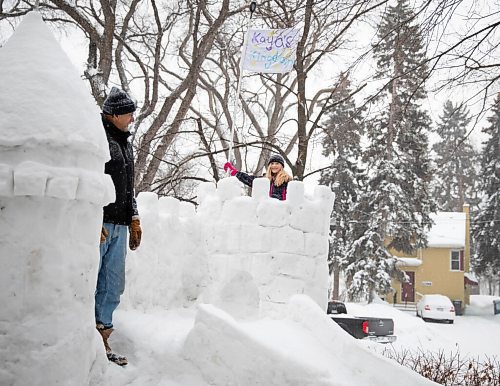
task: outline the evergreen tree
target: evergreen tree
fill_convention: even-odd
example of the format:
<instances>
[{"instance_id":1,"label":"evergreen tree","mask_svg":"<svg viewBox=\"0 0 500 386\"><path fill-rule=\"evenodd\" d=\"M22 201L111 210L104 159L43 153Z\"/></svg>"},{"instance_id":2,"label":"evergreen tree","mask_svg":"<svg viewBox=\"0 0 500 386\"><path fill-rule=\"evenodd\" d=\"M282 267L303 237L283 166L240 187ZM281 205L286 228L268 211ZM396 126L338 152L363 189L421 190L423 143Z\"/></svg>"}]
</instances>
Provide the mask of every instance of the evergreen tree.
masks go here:
<instances>
[{"instance_id":1,"label":"evergreen tree","mask_svg":"<svg viewBox=\"0 0 500 386\"><path fill-rule=\"evenodd\" d=\"M320 183L331 187L336 197L333 212L333 223L331 227L329 258L330 274L333 278L332 298L338 299L339 293L339 273L341 268L349 263L345 261L347 249L352 242L350 234L350 225L352 211L358 195L363 178L363 170L359 167L361 156L360 142L364 129L363 115L364 109L357 108L354 100L350 95L349 81L345 77L342 81L344 84L334 96L331 101L327 118L323 125L325 134L322 141L323 149L323 155L332 159L331 167L321 172Z\"/></svg>"},{"instance_id":2,"label":"evergreen tree","mask_svg":"<svg viewBox=\"0 0 500 386\"><path fill-rule=\"evenodd\" d=\"M489 279L500 279L500 92L496 99L492 110L493 114L488 120L490 125L482 130L489 137L484 143L481 160L480 184L481 190L484 196L479 208L479 212L474 221L472 229L473 240L476 248L476 255L473 263L476 273Z\"/></svg>"},{"instance_id":3,"label":"evergreen tree","mask_svg":"<svg viewBox=\"0 0 500 386\"><path fill-rule=\"evenodd\" d=\"M467 134L467 127L471 119L466 108L460 105L455 105L450 101L446 101L437 129L441 139L433 145L433 149L436 154L436 162L437 166L434 178L432 191L439 209L443 211L461 211L465 202L475 206L477 174L475 165L478 155L468 140L464 140Z\"/></svg>"},{"instance_id":4,"label":"evergreen tree","mask_svg":"<svg viewBox=\"0 0 500 386\"><path fill-rule=\"evenodd\" d=\"M352 245L348 253L353 261L345 270L350 297L368 296L369 301L373 300L375 292L388 293L391 287L391 275L404 280L404 274L398 271L390 248L411 255L418 247L426 245L425 229L431 223L429 213L435 208L429 193L431 171L428 147L428 132L430 121L428 114L420 107L420 102L426 95L423 84L428 72L425 62L425 56L422 37L413 12L406 0L398 0L396 5L389 7L381 22L378 34L381 43L374 47L374 53L377 60L377 77L391 79L375 101L382 111L371 123L368 128L369 145L364 157L368 170L369 178L362 196L357 205L354 215L358 221L353 232L360 236Z\"/></svg>"}]
</instances>

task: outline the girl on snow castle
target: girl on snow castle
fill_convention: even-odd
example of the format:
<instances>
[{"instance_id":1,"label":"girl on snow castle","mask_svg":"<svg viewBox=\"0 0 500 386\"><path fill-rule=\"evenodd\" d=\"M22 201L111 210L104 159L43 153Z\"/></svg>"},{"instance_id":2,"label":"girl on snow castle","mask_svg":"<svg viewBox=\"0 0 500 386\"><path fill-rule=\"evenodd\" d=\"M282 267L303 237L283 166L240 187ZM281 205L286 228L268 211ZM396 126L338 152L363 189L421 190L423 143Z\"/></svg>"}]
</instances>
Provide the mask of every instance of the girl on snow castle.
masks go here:
<instances>
[{"instance_id":1,"label":"girl on snow castle","mask_svg":"<svg viewBox=\"0 0 500 386\"><path fill-rule=\"evenodd\" d=\"M271 198L275 198L279 200L286 200L287 183L293 179L284 169L284 159L281 155L275 154L270 157L268 164L267 171L265 176L270 180L270 186L269 195ZM252 176L237 170L230 162L226 162L224 166L224 171L229 172L231 176L235 176L243 183L251 187L253 183L253 180L258 176Z\"/></svg>"}]
</instances>

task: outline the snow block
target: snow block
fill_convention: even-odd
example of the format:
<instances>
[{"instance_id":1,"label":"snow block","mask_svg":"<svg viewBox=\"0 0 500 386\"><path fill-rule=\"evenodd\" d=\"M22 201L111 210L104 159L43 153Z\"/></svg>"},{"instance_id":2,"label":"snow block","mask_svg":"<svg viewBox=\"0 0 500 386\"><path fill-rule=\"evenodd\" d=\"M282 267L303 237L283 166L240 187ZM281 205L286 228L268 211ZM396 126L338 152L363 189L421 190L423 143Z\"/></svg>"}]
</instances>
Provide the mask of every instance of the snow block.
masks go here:
<instances>
[{"instance_id":1,"label":"snow block","mask_svg":"<svg viewBox=\"0 0 500 386\"><path fill-rule=\"evenodd\" d=\"M290 218L290 226L295 229L308 233L328 234L328 229L325 229L325 211L323 205L318 201L307 201L298 207L295 207L292 212Z\"/></svg>"},{"instance_id":2,"label":"snow block","mask_svg":"<svg viewBox=\"0 0 500 386\"><path fill-rule=\"evenodd\" d=\"M216 186L214 183L210 182L201 182L197 189L197 199L199 204L203 203L205 199L216 194Z\"/></svg>"},{"instance_id":3,"label":"snow block","mask_svg":"<svg viewBox=\"0 0 500 386\"><path fill-rule=\"evenodd\" d=\"M6 164L0 164L0 196L12 196L13 194L13 175L12 170L10 166Z\"/></svg>"},{"instance_id":4,"label":"snow block","mask_svg":"<svg viewBox=\"0 0 500 386\"><path fill-rule=\"evenodd\" d=\"M181 217L190 218L194 218L196 213L194 205L188 202L180 202L179 209L179 214Z\"/></svg>"},{"instance_id":5,"label":"snow block","mask_svg":"<svg viewBox=\"0 0 500 386\"><path fill-rule=\"evenodd\" d=\"M235 223L246 224L244 223L257 224L257 201L247 196L242 196L227 201L222 205L221 221L231 223Z\"/></svg>"},{"instance_id":6,"label":"snow block","mask_svg":"<svg viewBox=\"0 0 500 386\"><path fill-rule=\"evenodd\" d=\"M221 237L225 239L225 242L220 244L222 246L223 244L225 248L220 250L221 253L235 254L241 251L241 244L242 230L241 232L242 224L236 224L231 227L230 232L219 232ZM220 221L220 229L224 229L223 227L224 222Z\"/></svg>"},{"instance_id":7,"label":"snow block","mask_svg":"<svg viewBox=\"0 0 500 386\"><path fill-rule=\"evenodd\" d=\"M257 214L258 224L267 227L280 227L288 225L290 216L290 208L286 202L273 199L263 200L258 204L257 210Z\"/></svg>"},{"instance_id":8,"label":"snow block","mask_svg":"<svg viewBox=\"0 0 500 386\"><path fill-rule=\"evenodd\" d=\"M75 197L78 200L86 201L95 203L99 203L104 200L103 182L100 176L94 175L91 173L85 173L80 176L76 192Z\"/></svg>"},{"instance_id":9,"label":"snow block","mask_svg":"<svg viewBox=\"0 0 500 386\"><path fill-rule=\"evenodd\" d=\"M153 192L140 192L137 196L136 201L139 209L139 213L146 211L153 212L157 215L159 211L158 206L159 208L158 195Z\"/></svg>"},{"instance_id":10,"label":"snow block","mask_svg":"<svg viewBox=\"0 0 500 386\"><path fill-rule=\"evenodd\" d=\"M287 192L286 199L287 201L292 207L296 207L300 205L304 202L304 186L303 182L299 181L290 181L287 186Z\"/></svg>"},{"instance_id":11,"label":"snow block","mask_svg":"<svg viewBox=\"0 0 500 386\"><path fill-rule=\"evenodd\" d=\"M264 253L262 254L254 254L252 257L251 274L256 278L256 282L261 286L266 286L272 283L274 279L281 276L285 278L300 279L304 281L307 285L314 280L314 275L316 271L315 263L311 263L310 258L296 254L274 253Z\"/></svg>"},{"instance_id":12,"label":"snow block","mask_svg":"<svg viewBox=\"0 0 500 386\"><path fill-rule=\"evenodd\" d=\"M273 279L271 283L260 288L261 297L262 301L277 303L287 303L291 296L297 294L303 294L305 290L306 285L305 281L301 279L284 276L278 276Z\"/></svg>"},{"instance_id":13,"label":"snow block","mask_svg":"<svg viewBox=\"0 0 500 386\"><path fill-rule=\"evenodd\" d=\"M254 253L251 257L251 272L259 286L259 288L263 286L268 285L273 281L275 277L279 275L279 271L282 266L282 262L275 263L276 258L276 254L270 253Z\"/></svg>"},{"instance_id":14,"label":"snow block","mask_svg":"<svg viewBox=\"0 0 500 386\"><path fill-rule=\"evenodd\" d=\"M110 176L93 172L89 172L81 171L75 196L75 200L87 201L94 204L104 206L115 201L115 191L113 183Z\"/></svg>"},{"instance_id":15,"label":"snow block","mask_svg":"<svg viewBox=\"0 0 500 386\"><path fill-rule=\"evenodd\" d=\"M183 249L184 255L188 255L196 253L200 245L200 228L201 226L195 217L180 217L179 222L179 227L177 231L179 242L184 244Z\"/></svg>"},{"instance_id":16,"label":"snow block","mask_svg":"<svg viewBox=\"0 0 500 386\"><path fill-rule=\"evenodd\" d=\"M315 187L314 192L314 198L322 202L325 208L326 209L330 208L330 211L333 206L335 195L332 191L328 186L320 185L319 185Z\"/></svg>"},{"instance_id":17,"label":"snow block","mask_svg":"<svg viewBox=\"0 0 500 386\"><path fill-rule=\"evenodd\" d=\"M47 181L49 174L47 170L41 165L30 162L24 162L14 168L14 195L19 196L45 196Z\"/></svg>"},{"instance_id":18,"label":"snow block","mask_svg":"<svg viewBox=\"0 0 500 386\"><path fill-rule=\"evenodd\" d=\"M47 182L46 192L46 196L69 200L75 200L79 181L80 180L76 177L67 176L69 177L57 177L49 178Z\"/></svg>"},{"instance_id":19,"label":"snow block","mask_svg":"<svg viewBox=\"0 0 500 386\"><path fill-rule=\"evenodd\" d=\"M159 210L161 214L169 215L174 217L178 217L179 216L179 212L180 202L179 200L173 197L164 196L159 198Z\"/></svg>"},{"instance_id":20,"label":"snow block","mask_svg":"<svg viewBox=\"0 0 500 386\"><path fill-rule=\"evenodd\" d=\"M247 224L243 223L239 229L240 233L239 237L240 243L240 248L242 252L249 253L260 253L267 252L271 250L272 240L272 233L270 229L259 226L256 224Z\"/></svg>"},{"instance_id":21,"label":"snow block","mask_svg":"<svg viewBox=\"0 0 500 386\"><path fill-rule=\"evenodd\" d=\"M218 307L224 310L234 317L242 320L254 319L259 315L259 305L260 299L259 294L259 290L251 274L247 271L234 271L229 274L221 282L220 288L213 304Z\"/></svg>"},{"instance_id":22,"label":"snow block","mask_svg":"<svg viewBox=\"0 0 500 386\"><path fill-rule=\"evenodd\" d=\"M305 233L305 254L312 257L320 255L323 256L328 255L329 245L328 236L315 233Z\"/></svg>"},{"instance_id":23,"label":"snow block","mask_svg":"<svg viewBox=\"0 0 500 386\"><path fill-rule=\"evenodd\" d=\"M252 274L251 266L252 262L252 256L244 254L233 254L211 253L208 259L208 275L211 281L215 283L211 291L218 291L221 282L225 280L236 272L240 271L249 272L255 278L257 277Z\"/></svg>"},{"instance_id":24,"label":"snow block","mask_svg":"<svg viewBox=\"0 0 500 386\"><path fill-rule=\"evenodd\" d=\"M284 227L272 229L272 244L271 248L272 252L278 252L298 254L304 254L305 250L304 233L298 230L294 229L289 226Z\"/></svg>"},{"instance_id":25,"label":"snow block","mask_svg":"<svg viewBox=\"0 0 500 386\"><path fill-rule=\"evenodd\" d=\"M252 198L253 198L259 201L262 200L268 200L270 199L269 195L270 183L268 179L266 178L257 178L253 180L252 189Z\"/></svg>"},{"instance_id":26,"label":"snow block","mask_svg":"<svg viewBox=\"0 0 500 386\"><path fill-rule=\"evenodd\" d=\"M225 223L218 221L211 227L207 230L209 234L206 239L208 246L209 251L217 253L226 253L228 249L228 244L231 243L232 249L234 251L238 250L239 234L234 228L229 228ZM229 241L232 237L233 241Z\"/></svg>"},{"instance_id":27,"label":"snow block","mask_svg":"<svg viewBox=\"0 0 500 386\"><path fill-rule=\"evenodd\" d=\"M222 208L222 203L218 196L210 196L205 198L203 202L199 205L197 209L197 213L199 217L205 219L201 221L208 222L212 222L218 220L221 214Z\"/></svg>"},{"instance_id":28,"label":"snow block","mask_svg":"<svg viewBox=\"0 0 500 386\"><path fill-rule=\"evenodd\" d=\"M106 174L102 174L100 179L102 183L103 196L101 202L103 206L116 201L116 194L114 184L110 175Z\"/></svg>"},{"instance_id":29,"label":"snow block","mask_svg":"<svg viewBox=\"0 0 500 386\"><path fill-rule=\"evenodd\" d=\"M227 177L229 178L224 178L218 181L217 186L217 192L222 202L226 201L233 198L241 196L241 192L242 194L240 183L236 177Z\"/></svg>"}]
</instances>

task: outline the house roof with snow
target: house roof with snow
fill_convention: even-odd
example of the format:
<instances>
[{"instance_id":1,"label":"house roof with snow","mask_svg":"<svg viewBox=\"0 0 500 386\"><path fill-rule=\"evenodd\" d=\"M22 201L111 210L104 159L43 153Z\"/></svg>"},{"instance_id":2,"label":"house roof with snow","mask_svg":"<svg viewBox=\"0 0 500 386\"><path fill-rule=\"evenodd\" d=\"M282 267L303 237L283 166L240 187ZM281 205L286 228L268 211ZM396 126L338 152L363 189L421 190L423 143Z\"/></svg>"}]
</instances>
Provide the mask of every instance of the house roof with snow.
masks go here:
<instances>
[{"instance_id":1,"label":"house roof with snow","mask_svg":"<svg viewBox=\"0 0 500 386\"><path fill-rule=\"evenodd\" d=\"M422 260L417 258L407 257L396 257L396 265L400 266L411 267L418 267L418 266L422 265Z\"/></svg>"},{"instance_id":2,"label":"house roof with snow","mask_svg":"<svg viewBox=\"0 0 500 386\"><path fill-rule=\"evenodd\" d=\"M439 212L430 215L434 223L429 231L427 235L428 239L428 247L449 248L465 248L466 226L466 213L462 212Z\"/></svg>"}]
</instances>

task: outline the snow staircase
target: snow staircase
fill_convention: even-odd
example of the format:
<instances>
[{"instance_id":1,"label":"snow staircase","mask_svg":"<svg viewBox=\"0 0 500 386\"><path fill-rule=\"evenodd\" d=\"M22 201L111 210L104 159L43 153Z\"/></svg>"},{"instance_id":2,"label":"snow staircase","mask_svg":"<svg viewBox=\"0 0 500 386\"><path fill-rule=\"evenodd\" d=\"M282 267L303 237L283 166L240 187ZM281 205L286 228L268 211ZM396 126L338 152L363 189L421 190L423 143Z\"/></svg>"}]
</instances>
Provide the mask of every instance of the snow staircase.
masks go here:
<instances>
[{"instance_id":1,"label":"snow staircase","mask_svg":"<svg viewBox=\"0 0 500 386\"><path fill-rule=\"evenodd\" d=\"M398 303L394 304L394 307L399 310L402 311L414 314L416 314L416 303L411 303L407 302L409 303Z\"/></svg>"}]
</instances>

